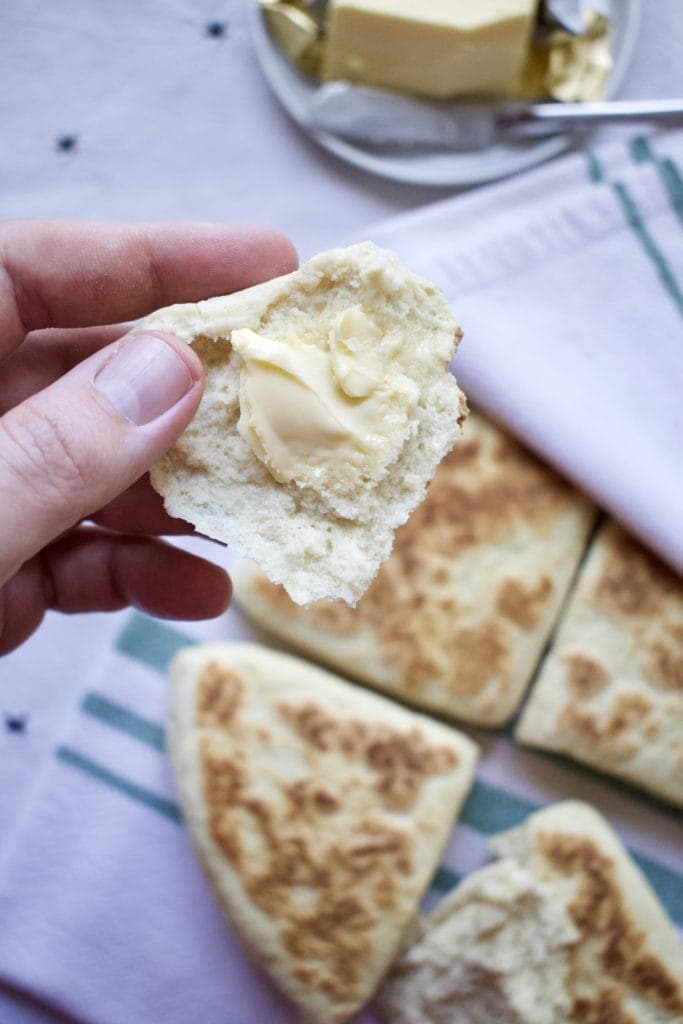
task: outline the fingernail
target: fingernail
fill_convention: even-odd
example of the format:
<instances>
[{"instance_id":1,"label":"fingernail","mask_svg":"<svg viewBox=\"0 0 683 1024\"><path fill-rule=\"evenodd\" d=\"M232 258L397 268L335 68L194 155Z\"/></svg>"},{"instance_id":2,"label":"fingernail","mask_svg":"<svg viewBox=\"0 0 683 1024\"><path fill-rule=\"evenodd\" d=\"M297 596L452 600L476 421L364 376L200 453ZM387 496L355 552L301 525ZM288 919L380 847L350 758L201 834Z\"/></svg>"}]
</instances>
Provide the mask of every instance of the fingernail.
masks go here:
<instances>
[{"instance_id":1,"label":"fingernail","mask_svg":"<svg viewBox=\"0 0 683 1024\"><path fill-rule=\"evenodd\" d=\"M173 407L192 387L193 381L187 366L171 346L159 337L140 333L131 335L114 357L105 365L95 378L94 385L123 418L138 426L149 423Z\"/></svg>"}]
</instances>

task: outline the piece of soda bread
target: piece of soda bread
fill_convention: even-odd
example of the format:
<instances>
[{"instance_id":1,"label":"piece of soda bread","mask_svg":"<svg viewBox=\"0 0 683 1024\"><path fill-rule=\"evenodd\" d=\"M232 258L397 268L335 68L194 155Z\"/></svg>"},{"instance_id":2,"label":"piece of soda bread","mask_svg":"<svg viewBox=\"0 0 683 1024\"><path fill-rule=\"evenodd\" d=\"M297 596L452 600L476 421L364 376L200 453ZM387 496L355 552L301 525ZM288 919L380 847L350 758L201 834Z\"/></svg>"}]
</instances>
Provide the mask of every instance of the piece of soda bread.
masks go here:
<instances>
[{"instance_id":1,"label":"piece of soda bread","mask_svg":"<svg viewBox=\"0 0 683 1024\"><path fill-rule=\"evenodd\" d=\"M226 542L253 559L273 582L282 583L297 604L330 597L355 604L391 551L394 531L422 499L436 467L458 438L466 412L464 397L447 369L462 332L439 289L407 270L395 255L367 242L319 254L295 272L229 296L162 309L144 320L142 328L170 331L193 346L205 368L206 390L197 414L178 442L152 469L151 478L171 515L187 520L205 535Z\"/></svg>"}]
</instances>

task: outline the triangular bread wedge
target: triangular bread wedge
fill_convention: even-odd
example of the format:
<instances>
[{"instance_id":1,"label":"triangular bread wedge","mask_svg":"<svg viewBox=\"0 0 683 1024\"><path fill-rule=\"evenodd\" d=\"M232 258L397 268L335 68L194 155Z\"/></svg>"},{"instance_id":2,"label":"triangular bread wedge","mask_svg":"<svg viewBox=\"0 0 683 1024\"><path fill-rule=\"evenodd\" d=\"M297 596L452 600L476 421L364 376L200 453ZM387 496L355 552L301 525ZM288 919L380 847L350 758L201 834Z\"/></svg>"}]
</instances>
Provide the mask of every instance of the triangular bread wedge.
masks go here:
<instances>
[{"instance_id":1,"label":"triangular bread wedge","mask_svg":"<svg viewBox=\"0 0 683 1024\"><path fill-rule=\"evenodd\" d=\"M523 714L516 735L522 743L558 752L628 781L683 808L683 582L613 522L608 520L596 535L561 624Z\"/></svg>"},{"instance_id":2,"label":"triangular bread wedge","mask_svg":"<svg viewBox=\"0 0 683 1024\"><path fill-rule=\"evenodd\" d=\"M472 781L477 752L472 741L445 726L415 714L295 658L256 645L220 644L183 649L171 664L172 702L168 740L184 815L205 872L228 919L275 981L318 1024L338 1024L349 1019L374 991L396 953L438 863L440 853Z\"/></svg>"},{"instance_id":3,"label":"triangular bread wedge","mask_svg":"<svg viewBox=\"0 0 683 1024\"><path fill-rule=\"evenodd\" d=\"M394 532L421 500L437 465L459 436L466 413L465 399L448 369L462 332L444 297L435 286L410 272L395 255L368 242L319 254L295 272L231 295L162 309L137 326L171 332L193 346L205 369L206 387L198 412L178 442L151 470L152 485L163 495L167 511L256 561L271 580L282 583L295 601L304 604L324 596L356 603L391 550Z\"/></svg>"},{"instance_id":4,"label":"triangular bread wedge","mask_svg":"<svg viewBox=\"0 0 683 1024\"><path fill-rule=\"evenodd\" d=\"M683 947L656 896L604 818L589 805L567 800L531 815L521 826L493 838L492 847L501 860L470 875L421 922L418 941L397 961L379 995L384 1020L393 1024L554 1024L680 1024L683 1020Z\"/></svg>"},{"instance_id":5,"label":"triangular bread wedge","mask_svg":"<svg viewBox=\"0 0 683 1024\"><path fill-rule=\"evenodd\" d=\"M262 627L319 660L413 704L477 724L498 726L511 716L534 671L586 543L596 513L591 503L484 417L471 412L460 442L439 466L423 503L397 533L393 552L356 608L325 601L301 609L250 564L239 564L233 573L237 603Z\"/></svg>"}]
</instances>

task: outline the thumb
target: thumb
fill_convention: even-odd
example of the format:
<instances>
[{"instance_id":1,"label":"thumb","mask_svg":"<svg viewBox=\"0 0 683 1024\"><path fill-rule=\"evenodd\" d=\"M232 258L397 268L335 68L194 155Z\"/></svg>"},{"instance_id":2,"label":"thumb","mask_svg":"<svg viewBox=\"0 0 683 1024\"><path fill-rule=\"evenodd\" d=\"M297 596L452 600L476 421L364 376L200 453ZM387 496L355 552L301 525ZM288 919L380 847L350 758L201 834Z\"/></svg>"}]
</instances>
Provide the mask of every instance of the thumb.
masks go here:
<instances>
[{"instance_id":1,"label":"thumb","mask_svg":"<svg viewBox=\"0 0 683 1024\"><path fill-rule=\"evenodd\" d=\"M171 335L153 331L130 334L85 360L54 384L9 411L0 420L0 585L17 571L23 563L61 533L113 499L141 476L178 438L195 413L203 392L203 376L200 362L190 348Z\"/></svg>"}]
</instances>

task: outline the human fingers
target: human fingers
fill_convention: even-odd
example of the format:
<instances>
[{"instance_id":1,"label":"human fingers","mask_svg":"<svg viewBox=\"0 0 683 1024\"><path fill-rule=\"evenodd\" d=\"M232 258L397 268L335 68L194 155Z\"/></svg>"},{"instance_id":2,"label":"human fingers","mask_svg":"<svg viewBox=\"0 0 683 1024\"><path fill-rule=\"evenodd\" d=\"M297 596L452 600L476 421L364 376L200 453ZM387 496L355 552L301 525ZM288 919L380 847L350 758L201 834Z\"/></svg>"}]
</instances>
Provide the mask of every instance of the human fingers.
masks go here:
<instances>
[{"instance_id":1,"label":"human fingers","mask_svg":"<svg viewBox=\"0 0 683 1024\"><path fill-rule=\"evenodd\" d=\"M129 323L74 329L49 329L33 332L27 336L25 340L3 363L0 378L0 415L32 395L53 383L85 359L127 333L132 328Z\"/></svg>"},{"instance_id":2,"label":"human fingers","mask_svg":"<svg viewBox=\"0 0 683 1024\"><path fill-rule=\"evenodd\" d=\"M0 655L7 653L25 640L39 625L46 610L53 609L68 613L117 610L130 605L160 618L197 619L213 617L227 609L231 595L231 584L228 575L210 562L153 539L121 536L93 528L79 527L46 548L42 553L29 560L0 591Z\"/></svg>"},{"instance_id":3,"label":"human fingers","mask_svg":"<svg viewBox=\"0 0 683 1024\"><path fill-rule=\"evenodd\" d=\"M18 567L65 530L110 502L140 477L180 436L197 409L204 385L201 364L191 348L169 335L156 332L134 332L84 361L51 386L7 412L0 420L0 492L4 499L0 506L0 584L16 573Z\"/></svg>"},{"instance_id":4,"label":"human fingers","mask_svg":"<svg viewBox=\"0 0 683 1024\"><path fill-rule=\"evenodd\" d=\"M73 327L103 324L139 317L169 303L192 301L240 289L293 269L297 258L290 242L277 232L255 227L231 227L207 224L119 224L88 222L18 220L0 224L0 358L21 343L28 332L51 327Z\"/></svg>"}]
</instances>

